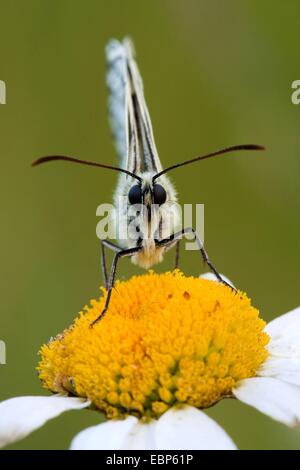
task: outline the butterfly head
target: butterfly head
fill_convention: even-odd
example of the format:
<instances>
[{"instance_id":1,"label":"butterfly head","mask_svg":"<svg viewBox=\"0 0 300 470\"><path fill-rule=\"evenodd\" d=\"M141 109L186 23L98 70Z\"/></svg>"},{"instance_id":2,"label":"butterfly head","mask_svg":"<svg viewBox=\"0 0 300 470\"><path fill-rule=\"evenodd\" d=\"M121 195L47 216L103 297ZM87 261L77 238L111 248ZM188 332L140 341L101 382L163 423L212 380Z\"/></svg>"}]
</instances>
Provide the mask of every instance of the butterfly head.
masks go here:
<instances>
[{"instance_id":1,"label":"butterfly head","mask_svg":"<svg viewBox=\"0 0 300 470\"><path fill-rule=\"evenodd\" d=\"M143 245L147 239L149 243L171 236L178 222L179 214L176 193L175 189L167 177L163 176L157 180L153 182L153 172L146 172L139 174L141 181L135 181L130 178L123 178L124 184L122 193L123 207L123 212L125 209L125 204L127 213L126 221L128 225L128 235L131 242L135 238L135 245ZM127 180L127 185L124 181Z\"/></svg>"}]
</instances>

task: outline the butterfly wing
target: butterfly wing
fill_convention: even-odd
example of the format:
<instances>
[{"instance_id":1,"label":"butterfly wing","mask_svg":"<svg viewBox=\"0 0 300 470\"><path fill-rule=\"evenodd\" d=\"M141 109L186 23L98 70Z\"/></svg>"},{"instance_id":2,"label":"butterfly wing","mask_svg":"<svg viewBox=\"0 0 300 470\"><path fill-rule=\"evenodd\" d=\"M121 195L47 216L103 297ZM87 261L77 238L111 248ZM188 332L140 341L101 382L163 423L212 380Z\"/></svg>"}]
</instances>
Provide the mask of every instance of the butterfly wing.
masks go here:
<instances>
[{"instance_id":1,"label":"butterfly wing","mask_svg":"<svg viewBox=\"0 0 300 470\"><path fill-rule=\"evenodd\" d=\"M144 95L142 81L135 58L133 46L130 40L126 38L122 43L116 40L109 41L106 50L108 67L107 80L107 84L110 92L109 99L109 108L110 122L117 151L122 167L129 171L134 173L147 171L160 172L162 168L154 140L152 126Z\"/></svg>"}]
</instances>

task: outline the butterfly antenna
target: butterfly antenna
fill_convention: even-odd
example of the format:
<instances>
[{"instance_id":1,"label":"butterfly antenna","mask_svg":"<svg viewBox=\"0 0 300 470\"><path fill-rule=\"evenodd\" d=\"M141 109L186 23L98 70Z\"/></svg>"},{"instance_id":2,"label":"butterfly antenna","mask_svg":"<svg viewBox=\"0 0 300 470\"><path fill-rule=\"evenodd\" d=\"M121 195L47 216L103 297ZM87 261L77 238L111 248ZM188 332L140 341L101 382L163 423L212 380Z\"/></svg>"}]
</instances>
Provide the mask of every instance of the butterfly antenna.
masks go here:
<instances>
[{"instance_id":1,"label":"butterfly antenna","mask_svg":"<svg viewBox=\"0 0 300 470\"><path fill-rule=\"evenodd\" d=\"M203 160L220 155L236 151L247 150L256 150L262 151L260 150L265 150L265 147L259 145L251 144L246 144L244 145L239 145L228 147L206 155L200 156L194 158L171 166L154 175L153 179L153 182L159 177L168 172L172 170L198 161Z\"/></svg>"},{"instance_id":2,"label":"butterfly antenna","mask_svg":"<svg viewBox=\"0 0 300 470\"><path fill-rule=\"evenodd\" d=\"M103 164L96 162L83 160L68 156L62 155L53 155L49 156L46 156L39 158L32 163L32 167L37 166L48 162L55 161L66 161L78 164L108 169L124 173L136 179L141 182L143 182L141 178L135 174L127 170L109 165Z\"/></svg>"}]
</instances>

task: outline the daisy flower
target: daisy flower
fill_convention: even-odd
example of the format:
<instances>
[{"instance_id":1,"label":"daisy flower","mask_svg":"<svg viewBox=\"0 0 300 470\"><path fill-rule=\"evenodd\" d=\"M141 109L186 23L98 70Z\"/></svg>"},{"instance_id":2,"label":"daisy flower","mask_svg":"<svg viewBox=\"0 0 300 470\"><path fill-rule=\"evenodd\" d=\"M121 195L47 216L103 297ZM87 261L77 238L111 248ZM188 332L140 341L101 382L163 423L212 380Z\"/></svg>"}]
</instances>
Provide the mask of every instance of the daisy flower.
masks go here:
<instances>
[{"instance_id":1,"label":"daisy flower","mask_svg":"<svg viewBox=\"0 0 300 470\"><path fill-rule=\"evenodd\" d=\"M151 272L117 284L113 294L108 313L102 321L90 328L92 322L103 308L105 295L86 306L71 326L41 348L38 373L44 387L52 392L53 396L15 397L0 403L0 445L4 446L24 437L51 419L68 410L90 408L103 413L108 421L81 431L72 441L70 449L103 449L112 450L135 449L167 450L188 449L236 449L235 445L226 432L202 410L215 404L223 398L236 398L288 426L296 426L300 419L300 308L281 316L266 325L246 294L232 290L226 286L210 279L186 277L179 271L159 275Z\"/></svg>"}]
</instances>

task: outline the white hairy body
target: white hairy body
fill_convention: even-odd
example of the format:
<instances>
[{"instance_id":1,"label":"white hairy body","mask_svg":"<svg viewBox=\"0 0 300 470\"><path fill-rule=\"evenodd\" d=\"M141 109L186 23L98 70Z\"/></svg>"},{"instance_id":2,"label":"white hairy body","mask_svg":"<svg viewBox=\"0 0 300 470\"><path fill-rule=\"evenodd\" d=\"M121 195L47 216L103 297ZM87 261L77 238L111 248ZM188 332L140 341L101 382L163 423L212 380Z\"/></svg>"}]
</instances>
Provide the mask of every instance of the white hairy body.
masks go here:
<instances>
[{"instance_id":1,"label":"white hairy body","mask_svg":"<svg viewBox=\"0 0 300 470\"><path fill-rule=\"evenodd\" d=\"M121 175L118 184L114 197L115 214L115 225L118 236L118 244L123 248L135 248L140 237L142 240L141 245L142 249L131 257L131 261L135 264L147 269L163 260L163 256L166 249L165 247L156 247L155 240L167 239L180 228L181 222L180 212L174 187L165 175L158 179L159 184L163 185L167 194L166 202L160 206L151 204L152 201L145 201L141 211L137 214L139 207L133 207L128 204L128 193L131 187L135 183L131 178L127 178L126 175ZM153 172L137 173L142 178L143 182L142 186L151 185ZM151 219L148 220L147 208L148 202L151 206Z\"/></svg>"}]
</instances>

